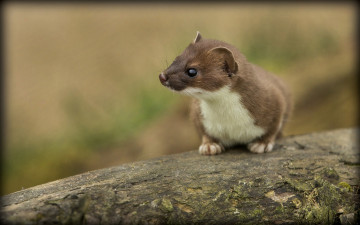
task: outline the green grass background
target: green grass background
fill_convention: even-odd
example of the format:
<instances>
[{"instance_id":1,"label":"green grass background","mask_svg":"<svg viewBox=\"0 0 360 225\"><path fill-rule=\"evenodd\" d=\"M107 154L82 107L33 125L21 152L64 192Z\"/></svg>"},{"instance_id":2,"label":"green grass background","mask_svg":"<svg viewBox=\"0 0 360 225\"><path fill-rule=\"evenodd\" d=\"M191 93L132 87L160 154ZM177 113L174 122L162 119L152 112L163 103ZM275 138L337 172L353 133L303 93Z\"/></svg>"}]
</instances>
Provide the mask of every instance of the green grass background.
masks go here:
<instances>
[{"instance_id":1,"label":"green grass background","mask_svg":"<svg viewBox=\"0 0 360 225\"><path fill-rule=\"evenodd\" d=\"M206 38L219 39L234 45L247 56L248 60L282 77L291 87L295 104L294 113L285 130L286 135L299 134L358 125L356 61L356 3L306 4L285 3L271 4L230 3L226 4L63 4L5 3L4 7L5 43L5 135L5 147L2 160L3 194L90 170L153 157L196 149L200 141L187 117L189 99L172 92L161 86L157 76L194 38L197 30Z\"/></svg>"}]
</instances>

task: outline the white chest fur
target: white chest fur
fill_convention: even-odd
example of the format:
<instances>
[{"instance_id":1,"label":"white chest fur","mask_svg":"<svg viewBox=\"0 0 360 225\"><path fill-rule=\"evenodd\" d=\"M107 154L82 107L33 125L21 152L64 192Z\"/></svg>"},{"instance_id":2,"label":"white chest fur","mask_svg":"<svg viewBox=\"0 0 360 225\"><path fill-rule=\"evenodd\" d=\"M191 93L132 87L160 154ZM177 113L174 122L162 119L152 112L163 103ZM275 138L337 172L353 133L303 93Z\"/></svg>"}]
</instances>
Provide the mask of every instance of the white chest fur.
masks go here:
<instances>
[{"instance_id":1,"label":"white chest fur","mask_svg":"<svg viewBox=\"0 0 360 225\"><path fill-rule=\"evenodd\" d=\"M256 138L259 137L265 133L264 129L254 124L255 122L250 113L241 102L241 96L237 93L231 92L229 87L225 87L215 92L210 92L202 90L187 90L195 94L193 95L200 99L200 107L203 118L203 125L207 133L211 136L216 138L225 146L229 146L240 143L245 144L250 142Z\"/></svg>"}]
</instances>

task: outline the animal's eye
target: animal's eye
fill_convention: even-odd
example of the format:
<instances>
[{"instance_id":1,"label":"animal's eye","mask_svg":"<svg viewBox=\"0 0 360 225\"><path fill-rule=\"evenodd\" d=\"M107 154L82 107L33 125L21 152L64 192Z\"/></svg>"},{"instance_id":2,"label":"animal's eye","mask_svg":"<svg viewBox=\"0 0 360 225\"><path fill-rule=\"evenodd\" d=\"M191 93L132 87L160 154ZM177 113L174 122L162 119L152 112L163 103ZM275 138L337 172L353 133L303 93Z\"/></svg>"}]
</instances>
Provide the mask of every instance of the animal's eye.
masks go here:
<instances>
[{"instance_id":1,"label":"animal's eye","mask_svg":"<svg viewBox=\"0 0 360 225\"><path fill-rule=\"evenodd\" d=\"M187 75L191 77L195 77L197 74L197 70L193 68L189 68L186 72Z\"/></svg>"}]
</instances>

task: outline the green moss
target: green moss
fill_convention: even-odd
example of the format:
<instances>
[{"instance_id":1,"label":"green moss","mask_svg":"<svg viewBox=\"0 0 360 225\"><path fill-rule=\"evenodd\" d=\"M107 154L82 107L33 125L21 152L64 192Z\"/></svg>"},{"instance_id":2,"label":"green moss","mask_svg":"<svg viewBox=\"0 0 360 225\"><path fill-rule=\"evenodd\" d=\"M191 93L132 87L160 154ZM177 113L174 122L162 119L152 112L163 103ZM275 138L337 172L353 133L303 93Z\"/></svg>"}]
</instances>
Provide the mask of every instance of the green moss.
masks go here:
<instances>
[{"instance_id":1,"label":"green moss","mask_svg":"<svg viewBox=\"0 0 360 225\"><path fill-rule=\"evenodd\" d=\"M241 199L245 199L249 197L249 194L246 189L241 186L235 186L234 189L234 196L236 196L236 197Z\"/></svg>"},{"instance_id":2,"label":"green moss","mask_svg":"<svg viewBox=\"0 0 360 225\"><path fill-rule=\"evenodd\" d=\"M230 193L227 199L234 199L242 201L245 201L251 196L249 192L249 188L251 188L251 186L249 186L246 184L242 185L238 185L234 186L230 192Z\"/></svg>"},{"instance_id":3,"label":"green moss","mask_svg":"<svg viewBox=\"0 0 360 225\"><path fill-rule=\"evenodd\" d=\"M280 205L276 207L275 211L277 214L281 214L285 212L284 208L280 203Z\"/></svg>"},{"instance_id":4,"label":"green moss","mask_svg":"<svg viewBox=\"0 0 360 225\"><path fill-rule=\"evenodd\" d=\"M298 209L299 208L302 206L302 202L297 198L293 198L295 199L292 199L292 204L293 202L294 207Z\"/></svg>"},{"instance_id":5,"label":"green moss","mask_svg":"<svg viewBox=\"0 0 360 225\"><path fill-rule=\"evenodd\" d=\"M263 212L261 209L257 208L256 208L250 213L250 217L257 217L262 216Z\"/></svg>"},{"instance_id":6,"label":"green moss","mask_svg":"<svg viewBox=\"0 0 360 225\"><path fill-rule=\"evenodd\" d=\"M174 209L172 204L170 200L165 198L163 198L161 203L161 207L160 208L164 211L168 212L172 212Z\"/></svg>"},{"instance_id":7,"label":"green moss","mask_svg":"<svg viewBox=\"0 0 360 225\"><path fill-rule=\"evenodd\" d=\"M298 191L303 192L307 191L311 191L313 188L311 184L307 182L295 179L286 179L286 183L290 184L291 187Z\"/></svg>"},{"instance_id":8,"label":"green moss","mask_svg":"<svg viewBox=\"0 0 360 225\"><path fill-rule=\"evenodd\" d=\"M238 209L234 209L234 212L233 212L239 219L241 221L247 220L249 218L249 214L243 211L239 211Z\"/></svg>"},{"instance_id":9,"label":"green moss","mask_svg":"<svg viewBox=\"0 0 360 225\"><path fill-rule=\"evenodd\" d=\"M338 186L343 188L347 190L348 192L352 191L352 187L347 183L345 182L342 182L338 183Z\"/></svg>"},{"instance_id":10,"label":"green moss","mask_svg":"<svg viewBox=\"0 0 360 225\"><path fill-rule=\"evenodd\" d=\"M300 219L305 221L310 224L317 223L327 223L331 224L334 223L336 214L337 213L337 209L344 205L352 204L345 201L340 194L340 189L326 180L320 178L322 177L317 177L318 182L321 186L313 189L310 193L305 196L306 197L303 206L299 210Z\"/></svg>"},{"instance_id":11,"label":"green moss","mask_svg":"<svg viewBox=\"0 0 360 225\"><path fill-rule=\"evenodd\" d=\"M251 221L253 222L257 220L261 220L261 219L263 215L263 211L259 208L256 208L252 210L241 211L238 209L234 209L234 211L233 213L240 219L238 220L243 222L246 221Z\"/></svg>"},{"instance_id":12,"label":"green moss","mask_svg":"<svg viewBox=\"0 0 360 225\"><path fill-rule=\"evenodd\" d=\"M339 176L337 172L334 168L328 167L329 168L324 168L321 173L324 178L327 178L333 180L338 180L339 178Z\"/></svg>"}]
</instances>

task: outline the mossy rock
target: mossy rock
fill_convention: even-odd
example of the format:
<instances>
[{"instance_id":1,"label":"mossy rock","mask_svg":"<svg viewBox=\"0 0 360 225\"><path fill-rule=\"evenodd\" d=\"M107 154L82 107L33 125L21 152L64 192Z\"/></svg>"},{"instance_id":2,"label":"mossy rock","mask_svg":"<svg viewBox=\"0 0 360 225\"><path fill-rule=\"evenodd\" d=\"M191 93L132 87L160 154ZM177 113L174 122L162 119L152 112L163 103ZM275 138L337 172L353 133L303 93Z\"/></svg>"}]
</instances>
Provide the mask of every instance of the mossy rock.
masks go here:
<instances>
[{"instance_id":1,"label":"mossy rock","mask_svg":"<svg viewBox=\"0 0 360 225\"><path fill-rule=\"evenodd\" d=\"M359 165L345 161L350 158L358 157L357 135L358 129L344 129L335 131L297 136L285 138L278 142L273 152L262 154L253 154L242 148L229 150L222 154L210 157L200 155L195 151L181 154L166 156L153 160L137 162L89 172L38 186L10 194L1 198L1 223L7 224L213 224L359 224Z\"/></svg>"}]
</instances>

